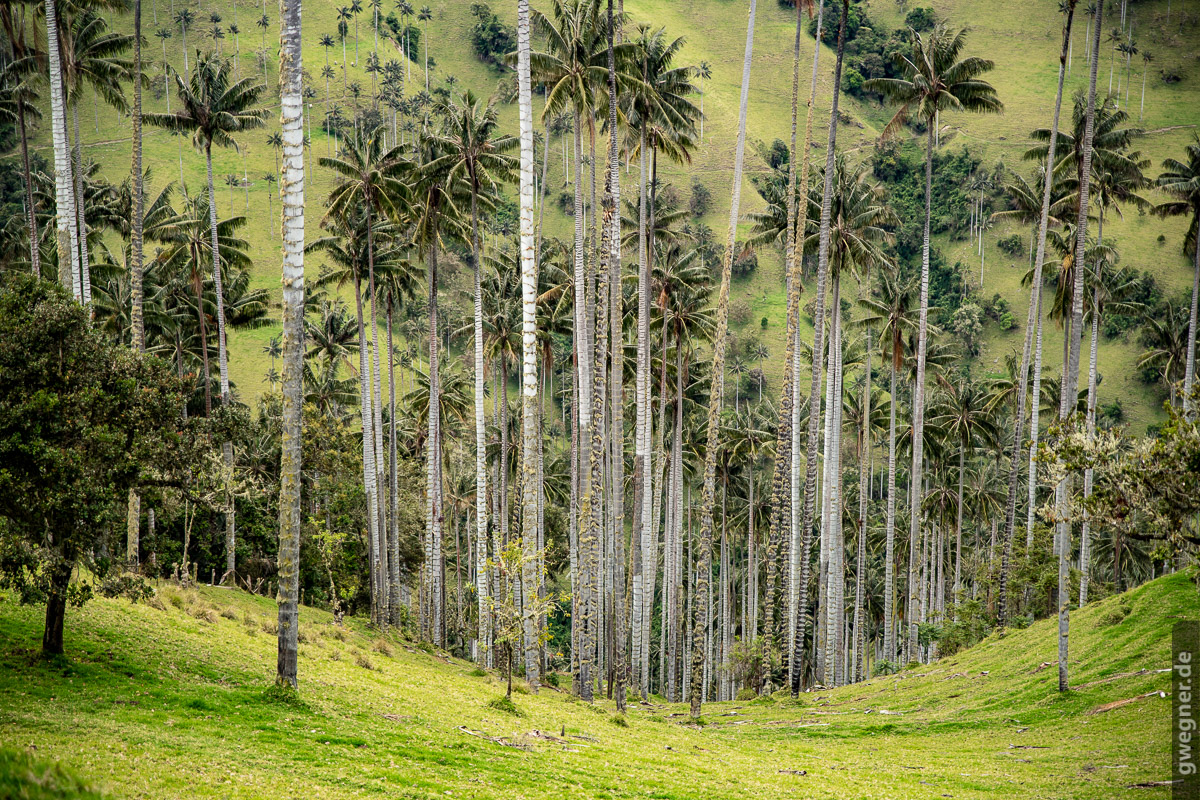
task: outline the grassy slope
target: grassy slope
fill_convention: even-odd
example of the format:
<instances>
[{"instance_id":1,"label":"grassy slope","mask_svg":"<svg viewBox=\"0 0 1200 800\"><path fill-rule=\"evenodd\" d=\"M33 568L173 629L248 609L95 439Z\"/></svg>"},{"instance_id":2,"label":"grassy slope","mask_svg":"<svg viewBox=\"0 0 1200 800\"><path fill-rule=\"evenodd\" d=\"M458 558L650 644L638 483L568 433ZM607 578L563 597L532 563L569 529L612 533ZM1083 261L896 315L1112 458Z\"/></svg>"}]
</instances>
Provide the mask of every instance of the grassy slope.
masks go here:
<instances>
[{"instance_id":1,"label":"grassy slope","mask_svg":"<svg viewBox=\"0 0 1200 800\"><path fill-rule=\"evenodd\" d=\"M1170 688L1168 666L1171 623L1200 614L1200 599L1190 576L1177 573L1072 615L1072 693L1058 695L1054 666L1038 667L1056 656L1055 623L1048 619L912 672L790 701L708 704L705 727L687 726L685 706L631 704L627 728L613 724L610 700L588 706L553 691L513 695L524 716L518 719L487 706L504 688L498 677L473 674L470 663L419 650L392 636L385 644L353 620L348 630L334 627L328 613L303 608L300 672L307 709L276 705L261 696L274 671L273 601L230 590L161 588L159 607L99 599L69 615L67 641L71 664L50 666L34 656L42 632L37 612L5 598L0 607L0 747L35 748L40 758L60 759L87 780L119 797L381 796L562 797L566 785L579 797L792 797L1002 797L1127 797L1124 786L1169 778L1167 723L1170 700L1155 695L1106 713L1088 714L1102 704ZM527 752L470 735L459 726L532 749ZM534 731L566 736L566 743L538 738ZM1138 796L1166 797L1165 788Z\"/></svg>"},{"instance_id":2,"label":"grassy slope","mask_svg":"<svg viewBox=\"0 0 1200 800\"><path fill-rule=\"evenodd\" d=\"M959 132L951 147L963 142L982 149L985 165L1002 158L1011 168L1028 169L1020 160L1029 129L1047 124L1053 100L1059 21L1046 0L1021 0L1003 6L971 0L948 0L937 8L952 22L972 25L970 52L993 58L998 64L992 78L1008 108L1003 116L942 119ZM688 169L662 164L659 172L686 196L693 174L709 185L717 205L705 220L722 239L727 225L729 186L744 37L744 6L731 0L629 0L624 4L633 21L665 26L670 34L687 37L682 59L690 63L709 60L714 73L705 90L705 142ZM1196 121L1194 110L1200 99L1193 54L1200 45L1200 29L1179 32L1154 21L1165 13L1166 0L1153 0L1130 7L1139 40L1156 54L1155 66L1180 66L1185 80L1170 87L1151 76L1146 93L1146 127L1154 132L1141 145L1155 163L1180 152ZM762 0L756 34L749 125L750 140L788 139L791 73L791 15L775 3ZM242 136L245 167L251 179L248 238L252 245L254 284L277 291L280 241L269 233L278 223L267 216L269 185L260 178L276 166L265 136L278 125L274 108L267 130ZM1179 252L1183 224L1131 216L1126 222L1114 220L1105 227L1122 248L1124 263L1153 271L1166 285L1181 290L1189 281L1188 265ZM435 0L430 31L433 87L450 75L485 95L498 79L470 53L468 3ZM757 331L761 316L770 318L764 340L774 355L781 355L784 311L782 268L778 252L763 253L757 274L735 284L732 302L749 306L749 326ZM1135 343L1116 341L1101 346L1102 402L1121 397L1137 429L1159 418L1158 398L1132 376L1139 349ZM128 121L103 108L94 124L91 98L84 97L80 119L89 154L103 164L109 179L121 180L129 162ZM278 330L272 327L230 334L231 373L244 399L250 400L267 388L263 378L270 362L260 349ZM320 74L327 53L316 43L322 33L336 33L334 0L314 0L305 4L305 62L318 94L314 119L319 121L326 88ZM1023 321L1029 295L1018 286L1021 267L999 253L994 241L1010 232L1004 225L988 233L989 256L983 279L987 292L998 291L1014 304L1014 315ZM886 118L886 110L845 98L842 107L856 120L839 133L839 145L860 150L870 145ZM152 32L163 25L175 29L167 49L169 62L181 64L181 40L163 0L153 0L145 15L146 58L161 59L162 47ZM178 141L152 130L146 137L147 160L160 182L179 179ZM256 71L253 52L263 41L254 21L261 12L256 3L238 3L242 74ZM981 366L990 372L1021 342L1022 331L1003 334L989 326ZM188 38L190 48L211 46L202 35L211 9L222 12L224 27L234 20L231 0L204 0L194 7L198 21ZM330 188L328 172L317 168L308 174L309 236L316 236L322 200ZM814 141L824 142L832 68L832 51L823 51ZM370 76L360 70L371 44L367 10L360 19L360 61L348 74L370 92ZM1086 82L1082 21L1078 30L1068 94ZM195 190L203 185L203 161L184 146L184 179ZM242 174L243 158L230 150L216 153L215 175ZM341 97L340 45L327 54L340 78L331 83L332 101L349 111L352 101ZM942 241L950 259L977 266L978 260L969 244ZM561 151L557 141L551 143L550 192L562 187ZM547 234L570 237L570 221L553 209L547 215ZM891 3L872 6L872 17L892 27L903 23ZM1048 372L1060 364L1057 334L1050 334L1045 349ZM782 373L780 359L774 357L764 364L774 393ZM315 126L312 155L326 155L329 143ZM760 202L747 181L743 191L743 210L754 210ZM276 10L268 6L272 26L265 37L268 51L275 52ZM515 130L515 106L502 109L504 125ZM246 213L245 195L238 189L232 206L237 213ZM229 190L219 185L219 209L229 209ZM379 46L384 60L400 56L386 41ZM636 171L625 175L625 192L636 192ZM1138 102L1141 63L1137 61L1132 103ZM147 96L147 109L163 110L166 101ZM747 165L748 175L764 167L751 153ZM803 75L808 73L811 41L806 35ZM499 14L516 15L509 4L493 3ZM414 64L413 83L424 83L419 64ZM270 64L267 81L275 86L275 64ZM233 52L233 38L221 42L225 53ZM352 34L347 43L350 61L354 60ZM1167 236L1164 246L1154 242L1160 231ZM116 25L130 26L127 16Z\"/></svg>"}]
</instances>

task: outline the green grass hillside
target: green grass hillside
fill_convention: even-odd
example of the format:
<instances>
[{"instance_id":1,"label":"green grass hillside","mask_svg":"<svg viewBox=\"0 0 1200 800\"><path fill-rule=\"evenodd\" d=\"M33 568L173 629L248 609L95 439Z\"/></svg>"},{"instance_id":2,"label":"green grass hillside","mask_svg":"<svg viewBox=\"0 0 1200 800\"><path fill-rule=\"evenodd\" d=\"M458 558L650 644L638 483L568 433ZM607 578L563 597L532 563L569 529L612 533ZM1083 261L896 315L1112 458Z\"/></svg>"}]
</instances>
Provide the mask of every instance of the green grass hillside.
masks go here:
<instances>
[{"instance_id":1,"label":"green grass hillside","mask_svg":"<svg viewBox=\"0 0 1200 800\"><path fill-rule=\"evenodd\" d=\"M588 705L546 687L539 696L516 693L517 717L488 705L505 691L501 680L457 659L364 629L356 619L339 628L328 613L302 608L299 670L303 705L281 704L266 691L275 671L275 602L233 590L162 587L148 605L99 599L68 615L67 661L46 664L37 655L42 628L37 610L0 597L0 789L15 797L76 797L78 781L110 797L448 797L865 798L1130 797L1130 787L1169 780L1170 630L1174 621L1200 616L1200 600L1192 574L1174 574L1072 614L1071 683L1077 688L1062 696L1055 687L1056 622L1047 619L924 667L832 691L705 706L704 726L688 724L686 706L632 703L625 722L615 718L611 700ZM1167 788L1138 789L1137 797L1166 798Z\"/></svg>"},{"instance_id":2,"label":"green grass hillside","mask_svg":"<svg viewBox=\"0 0 1200 800\"><path fill-rule=\"evenodd\" d=\"M969 53L995 59L997 69L989 75L1006 107L1004 115L984 117L947 116L941 122L951 130L947 148L969 144L989 167L999 161L1028 174L1032 166L1020 160L1032 128L1048 125L1053 103L1060 21L1050 0L1019 0L1004 4L967 0L946 0L936 10L952 24L971 26ZM686 37L683 63L710 62L713 76L706 84L704 141L687 168L660 163L660 176L686 196L693 178L703 181L713 193L714 207L704 220L724 241L745 29L745 4L728 0L628 0L623 5L633 24L664 25L670 35ZM1152 176L1165 156L1177 156L1195 129L1200 101L1199 26L1179 8L1166 22L1167 0L1148 0L1128 7L1139 44L1154 55L1145 91L1145 137L1138 145L1153 162ZM243 135L241 153L226 149L214 153L220 213L248 214L251 223L246 234L252 245L254 284L278 291L281 247L264 174L275 171L275 153L265 140L278 126L276 105L266 129ZM362 69L373 46L369 4L358 19L359 55L355 62L353 23L346 44L348 69L343 79L341 43L327 51L318 44L321 35L337 33L335 0L305 2L305 67L318 97L312 105L313 157L328 154L330 143L318 128L327 101L349 113L354 103L341 84L357 81L369 95L372 77ZM792 11L766 0L759 3L748 127L751 142L788 138L791 79ZM211 47L209 13L220 12L225 27L240 22L240 36L226 32L222 52L238 52L241 75L258 74L256 52L266 53L268 86L276 84L277 11L273 6L227 0L187 2L198 20L188 35L189 49ZM430 87L444 86L449 76L480 94L490 94L502 76L479 61L470 50L471 4L454 0L430 0L433 19L425 25L431 61ZM1172 292L1191 285L1189 266L1181 254L1182 222L1153 219L1134 213L1107 221L1105 235L1120 246L1123 264L1149 270ZM1160 418L1160 396L1140 383L1133 372L1141 348L1129 337L1102 342L1100 403L1121 399L1137 432ZM734 330L769 319L762 337L775 357L782 354L785 307L780 253L762 252L758 272L733 286L732 306L749 308ZM85 95L80 106L85 152L100 163L108 179L119 182L129 170L129 121ZM204 162L182 140L148 129L144 148L157 185L182 178L194 192L203 186ZM162 81L163 42L152 35L160 27L174 30L166 45L166 61L182 66L182 37L170 18L176 4L153 0L145 12L146 57L153 84L145 102L149 110L166 110ZM271 361L261 350L278 326L230 334L231 373L243 400L250 402L268 387L264 377ZM1003 256L995 242L1015 229L1000 224L986 234L989 255L982 279L987 297L998 291L1012 303L1014 317L1024 322L1029 294L1019 286L1022 259ZM889 110L845 97L841 104L849 120L841 129L838 145L864 154L877 138ZM979 363L984 371L998 371L1005 355L1021 346L1023 330L1002 333L989 325ZM330 174L311 163L307 188L309 237L317 236L323 200L331 186ZM827 125L833 54L827 47L822 54L814 139L822 149ZM1085 15L1079 14L1066 97L1086 84ZM978 284L978 259L970 242L936 241L951 263L960 259ZM548 186L552 197L563 188L562 141L552 136ZM877 26L902 27L900 8L879 2L869 12ZM766 166L750 153L742 209L751 212L761 204L748 179ZM546 225L547 235L570 237L569 219L551 208ZM1045 349L1047 375L1059 370L1058 334L1050 332ZM778 391L782 359L773 357L764 364L772 395ZM1137 117L1142 63L1135 59L1130 107ZM230 191L220 180L229 173L249 177L250 186ZM404 59L394 44L380 40L380 60ZM424 86L423 63L412 63L410 87ZM1106 89L1111 46L1102 44L1102 89ZM636 169L622 176L627 197L636 196ZM515 5L495 1L494 10L512 24ZM516 106L502 109L504 127L516 131ZM327 60L337 72L327 94L321 71ZM1168 85L1157 77L1160 69L1177 70L1182 80ZM49 156L47 125L38 135L39 148ZM264 12L271 21L264 34L253 23ZM112 22L126 31L131 24L128 14ZM807 66L812 39L805 34L803 48ZM447 290L458 285L450 273Z\"/></svg>"}]
</instances>

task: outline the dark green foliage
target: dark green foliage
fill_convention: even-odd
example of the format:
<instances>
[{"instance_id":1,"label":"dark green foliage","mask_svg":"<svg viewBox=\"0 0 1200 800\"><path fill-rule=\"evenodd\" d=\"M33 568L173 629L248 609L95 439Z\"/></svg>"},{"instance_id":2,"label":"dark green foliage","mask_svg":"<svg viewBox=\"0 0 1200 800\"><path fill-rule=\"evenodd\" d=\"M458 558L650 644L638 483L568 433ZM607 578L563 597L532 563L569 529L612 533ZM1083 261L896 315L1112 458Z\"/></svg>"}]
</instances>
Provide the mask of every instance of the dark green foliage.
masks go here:
<instances>
[{"instance_id":1,"label":"dark green foliage","mask_svg":"<svg viewBox=\"0 0 1200 800\"><path fill-rule=\"evenodd\" d=\"M825 45L836 46L842 13L842 3L832 2L825 5L821 36L821 40ZM858 2L850 2L845 29L845 42L849 45L858 35L860 30L867 22L866 9ZM817 24L815 15L808 23L808 33L810 37L815 37Z\"/></svg>"},{"instance_id":2,"label":"dark green foliage","mask_svg":"<svg viewBox=\"0 0 1200 800\"><path fill-rule=\"evenodd\" d=\"M1013 234L1002 237L997 240L997 245L1000 250L1011 257L1015 257L1026 250L1022 237L1018 234Z\"/></svg>"},{"instance_id":3,"label":"dark green foliage","mask_svg":"<svg viewBox=\"0 0 1200 800\"><path fill-rule=\"evenodd\" d=\"M178 473L194 462L195 422L183 420L181 383L157 357L136 354L112 343L89 324L87 312L57 285L23 275L9 277L0 287L0 583L16 590L24 602L47 602L47 626L43 649L49 654L62 653L62 626L66 603L83 604L94 590L89 581L68 584L75 565L82 560L97 579L103 579L112 567L110 536L122 526L128 490L147 483L180 480Z\"/></svg>"},{"instance_id":4,"label":"dark green foliage","mask_svg":"<svg viewBox=\"0 0 1200 800\"><path fill-rule=\"evenodd\" d=\"M310 710L308 705L302 700L297 690L288 683L280 684L273 684L263 691L261 698L264 703L278 705L293 709L306 711Z\"/></svg>"},{"instance_id":5,"label":"dark green foliage","mask_svg":"<svg viewBox=\"0 0 1200 800\"><path fill-rule=\"evenodd\" d=\"M486 3L472 3L471 14L477 19L471 30L472 45L476 55L483 61L499 71L505 70L503 60L505 56L515 50L515 29L505 26Z\"/></svg>"},{"instance_id":6,"label":"dark green foliage","mask_svg":"<svg viewBox=\"0 0 1200 800\"><path fill-rule=\"evenodd\" d=\"M1160 287L1152 274L1144 270L1134 281L1131 293L1125 299L1131 303L1140 304L1143 308L1142 313L1123 314L1110 312L1105 314L1101 321L1101 328L1105 337L1110 339L1122 335L1141 324L1144 317L1159 317L1164 309L1166 300ZM1157 378L1151 377L1150 382Z\"/></svg>"},{"instance_id":7,"label":"dark green foliage","mask_svg":"<svg viewBox=\"0 0 1200 800\"><path fill-rule=\"evenodd\" d=\"M732 266L732 275L736 278L743 278L753 274L757 268L758 264L757 254L755 250L744 246L741 242L737 243L738 251L734 259Z\"/></svg>"},{"instance_id":8,"label":"dark green foliage","mask_svg":"<svg viewBox=\"0 0 1200 800\"><path fill-rule=\"evenodd\" d=\"M937 19L933 9L926 7L919 7L911 10L905 16L905 25L919 32L931 29L936 23Z\"/></svg>"},{"instance_id":9,"label":"dark green foliage","mask_svg":"<svg viewBox=\"0 0 1200 800\"><path fill-rule=\"evenodd\" d=\"M1099 405L1097 416L1097 422L1101 428L1111 428L1124 422L1125 418L1125 412L1121 402L1120 398L1115 398L1111 403Z\"/></svg>"},{"instance_id":10,"label":"dark green foliage","mask_svg":"<svg viewBox=\"0 0 1200 800\"><path fill-rule=\"evenodd\" d=\"M691 188L691 194L689 202L689 209L693 217L700 217L707 213L711 207L712 201L711 191L702 183L698 180L694 179Z\"/></svg>"},{"instance_id":11,"label":"dark green foliage","mask_svg":"<svg viewBox=\"0 0 1200 800\"><path fill-rule=\"evenodd\" d=\"M420 46L422 30L419 26L411 24L405 24L393 13L389 13L383 20L383 24L390 33L391 38L395 41L398 49L414 63L421 63Z\"/></svg>"},{"instance_id":12,"label":"dark green foliage","mask_svg":"<svg viewBox=\"0 0 1200 800\"><path fill-rule=\"evenodd\" d=\"M525 715L512 701L510 697L504 696L496 698L488 703L489 708L509 714L515 717L521 717Z\"/></svg>"}]
</instances>

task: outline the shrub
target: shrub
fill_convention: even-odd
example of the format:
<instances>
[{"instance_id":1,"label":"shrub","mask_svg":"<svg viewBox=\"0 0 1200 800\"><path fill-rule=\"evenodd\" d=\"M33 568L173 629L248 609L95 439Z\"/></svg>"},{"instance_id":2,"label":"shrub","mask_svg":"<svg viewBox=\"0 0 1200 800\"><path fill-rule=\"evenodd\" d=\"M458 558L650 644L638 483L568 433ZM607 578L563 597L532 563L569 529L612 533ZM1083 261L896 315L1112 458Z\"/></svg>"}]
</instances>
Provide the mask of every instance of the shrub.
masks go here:
<instances>
[{"instance_id":1,"label":"shrub","mask_svg":"<svg viewBox=\"0 0 1200 800\"><path fill-rule=\"evenodd\" d=\"M693 217L701 217L709 211L712 203L712 196L710 190L704 184L697 180L693 180L691 187L691 194L689 202L689 210Z\"/></svg>"},{"instance_id":2,"label":"shrub","mask_svg":"<svg viewBox=\"0 0 1200 800\"><path fill-rule=\"evenodd\" d=\"M906 14L904 22L906 26L910 27L919 32L933 28L937 21L933 8L925 8L919 7L913 9Z\"/></svg>"},{"instance_id":3,"label":"shrub","mask_svg":"<svg viewBox=\"0 0 1200 800\"><path fill-rule=\"evenodd\" d=\"M627 728L629 727L629 723L626 717L618 714L619 715L614 715L609 718L610 723L620 727Z\"/></svg>"},{"instance_id":4,"label":"shrub","mask_svg":"<svg viewBox=\"0 0 1200 800\"><path fill-rule=\"evenodd\" d=\"M373 670L374 666L365 653L360 652L356 656L355 662L357 666L361 667L368 670Z\"/></svg>"},{"instance_id":5,"label":"shrub","mask_svg":"<svg viewBox=\"0 0 1200 800\"><path fill-rule=\"evenodd\" d=\"M390 643L385 639L379 638L374 641L372 645L372 650L384 656L389 657L393 656L393 649Z\"/></svg>"},{"instance_id":6,"label":"shrub","mask_svg":"<svg viewBox=\"0 0 1200 800\"><path fill-rule=\"evenodd\" d=\"M505 696L501 696L494 699L487 704L489 708L509 714L516 717L524 717L523 712L512 702L511 698Z\"/></svg>"},{"instance_id":7,"label":"shrub","mask_svg":"<svg viewBox=\"0 0 1200 800\"><path fill-rule=\"evenodd\" d=\"M885 660L880 660L875 663L873 673L874 676L883 676L895 674L902 670L900 664L896 662Z\"/></svg>"},{"instance_id":8,"label":"shrub","mask_svg":"<svg viewBox=\"0 0 1200 800\"><path fill-rule=\"evenodd\" d=\"M738 691L735 697L735 701L750 701L755 699L758 697L758 693L754 689L748 688L743 688Z\"/></svg>"},{"instance_id":9,"label":"shrub","mask_svg":"<svg viewBox=\"0 0 1200 800\"><path fill-rule=\"evenodd\" d=\"M1132 612L1132 608L1127 604L1122 603L1109 610L1098 619L1096 623L1097 627L1107 627L1119 624Z\"/></svg>"},{"instance_id":10,"label":"shrub","mask_svg":"<svg viewBox=\"0 0 1200 800\"><path fill-rule=\"evenodd\" d=\"M515 49L515 31L505 26L486 3L477 2L471 5L471 14L477 19L471 30L472 47L477 57L497 70L503 70L503 58Z\"/></svg>"},{"instance_id":11,"label":"shrub","mask_svg":"<svg viewBox=\"0 0 1200 800\"><path fill-rule=\"evenodd\" d=\"M1002 237L996 242L999 249L1011 257L1014 257L1025 250L1022 237L1015 233L1008 236Z\"/></svg>"}]
</instances>

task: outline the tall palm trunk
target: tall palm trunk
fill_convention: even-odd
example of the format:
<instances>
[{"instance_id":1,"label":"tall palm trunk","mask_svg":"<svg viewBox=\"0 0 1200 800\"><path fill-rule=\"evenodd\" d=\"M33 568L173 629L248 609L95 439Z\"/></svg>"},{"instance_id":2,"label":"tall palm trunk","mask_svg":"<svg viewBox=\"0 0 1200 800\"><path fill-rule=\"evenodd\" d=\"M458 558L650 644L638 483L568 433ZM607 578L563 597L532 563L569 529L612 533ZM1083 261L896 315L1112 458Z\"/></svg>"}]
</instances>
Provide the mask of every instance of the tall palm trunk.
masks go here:
<instances>
[{"instance_id":1,"label":"tall palm trunk","mask_svg":"<svg viewBox=\"0 0 1200 800\"><path fill-rule=\"evenodd\" d=\"M897 376L902 364L900 347L902 340L898 326L893 332L890 383L887 501L885 543L884 620L884 631L883 658L891 663L896 661L895 582L896 460L896 414L899 401L897 393Z\"/></svg>"},{"instance_id":2,"label":"tall palm trunk","mask_svg":"<svg viewBox=\"0 0 1200 800\"><path fill-rule=\"evenodd\" d=\"M488 507L485 401L484 352L481 276L481 247L478 223L477 192L473 191L471 198L471 234L474 289L474 373L476 504L476 585L478 624L477 637L478 657L488 669L495 665L492 643L489 597L488 562Z\"/></svg>"},{"instance_id":3,"label":"tall palm trunk","mask_svg":"<svg viewBox=\"0 0 1200 800\"><path fill-rule=\"evenodd\" d=\"M379 557L376 551L378 540L378 505L376 458L372 421L374 417L372 406L373 398L371 374L371 363L369 358L362 297L361 276L357 272L354 276L359 355L360 418L362 429L362 441L364 488L367 504L368 538L368 565L370 592L371 620L373 624L378 622L380 611L379 605L377 568Z\"/></svg>"},{"instance_id":4,"label":"tall palm trunk","mask_svg":"<svg viewBox=\"0 0 1200 800\"><path fill-rule=\"evenodd\" d=\"M82 299L81 288L76 278L79 268L77 233L74 226L75 216L73 182L65 115L63 79L56 8L56 0L44 0L50 85L50 101L52 121L52 136L54 155L57 245L59 281L78 300Z\"/></svg>"},{"instance_id":5,"label":"tall palm trunk","mask_svg":"<svg viewBox=\"0 0 1200 800\"><path fill-rule=\"evenodd\" d=\"M792 653L791 688L793 695L798 694L804 663L804 647L807 625L808 584L810 577L809 555L812 541L812 527L816 501L818 428L820 419L821 386L824 346L824 329L827 312L825 297L828 277L833 178L841 76L845 44L845 22L849 6L848 0L843 1L839 24L838 41L828 135L819 233L817 291L814 313L815 326L813 347L814 363L811 373L803 513L800 532L801 548L795 624ZM793 461L793 499L797 496L797 464ZM811 118L812 98L810 94L809 114ZM814 54L814 75L816 71L816 58Z\"/></svg>"},{"instance_id":6,"label":"tall palm trunk","mask_svg":"<svg viewBox=\"0 0 1200 800\"><path fill-rule=\"evenodd\" d=\"M707 411L706 440L699 549L699 574L694 586L700 602L696 604L697 612L693 630L693 649L690 680L691 684L690 712L693 719L700 716L704 687L705 655L703 645L708 613L701 613L705 596L711 598L710 582L715 496L715 478L719 432L719 414L723 397L731 270L740 210L740 196L743 173L747 112L756 10L756 0L750 0L746 45L743 66L728 235L722 261L722 274L717 306L712 371L712 390Z\"/></svg>"},{"instance_id":7,"label":"tall palm trunk","mask_svg":"<svg viewBox=\"0 0 1200 800\"><path fill-rule=\"evenodd\" d=\"M868 483L868 456L870 449L870 413L871 391L870 332L868 328L866 335L866 362L864 370L864 384L859 449L859 509L858 540L856 550L855 603L853 629L854 639L851 681L855 682L862 679L863 649L865 559L866 545Z\"/></svg>"},{"instance_id":8,"label":"tall palm trunk","mask_svg":"<svg viewBox=\"0 0 1200 800\"><path fill-rule=\"evenodd\" d=\"M428 441L426 446L427 460L427 532L426 555L427 599L429 610L427 620L428 632L434 645L442 645L441 594L441 558L443 515L441 496L439 341L437 310L437 239L427 243L427 264L429 287L430 328L429 341ZM501 469L507 469L502 462Z\"/></svg>"},{"instance_id":9,"label":"tall palm trunk","mask_svg":"<svg viewBox=\"0 0 1200 800\"><path fill-rule=\"evenodd\" d=\"M635 453L633 467L634 516L633 535L637 538L640 562L635 565L633 581L634 627L634 667L642 699L647 700L649 693L649 609L652 604L652 597L647 601L647 585L655 568L655 550L649 543L650 529L649 437L647 429L650 417L649 338L649 282L648 261L647 132L644 124L639 131L639 192L638 215L637 334L635 389L635 426L634 439ZM646 78L645 54L643 55L642 78Z\"/></svg>"},{"instance_id":10,"label":"tall palm trunk","mask_svg":"<svg viewBox=\"0 0 1200 800\"><path fill-rule=\"evenodd\" d=\"M68 98L72 117L74 145L73 149L74 207L76 214L74 221L80 254L79 261L79 276L81 301L85 306L91 303L90 260L87 238L86 207L83 184L82 149L77 100Z\"/></svg>"},{"instance_id":11,"label":"tall palm trunk","mask_svg":"<svg viewBox=\"0 0 1200 800\"><path fill-rule=\"evenodd\" d=\"M537 351L536 328L538 270L535 254L533 120L530 73L529 0L518 0L518 68L520 159L520 240L521 252L523 364L522 375L522 539L524 555L523 583L526 599L523 612L523 625L526 678L532 690L536 693L539 679L538 621L534 619L532 597L538 590L538 506L535 497L539 489L537 482Z\"/></svg>"},{"instance_id":12,"label":"tall palm trunk","mask_svg":"<svg viewBox=\"0 0 1200 800\"><path fill-rule=\"evenodd\" d=\"M299 559L301 515L301 430L303 389L304 309L304 192L302 66L301 39L301 0L284 0L282 7L281 90L283 147L284 151L281 181L284 253L283 268L283 393L280 510L279 599L277 683L297 686Z\"/></svg>"},{"instance_id":13,"label":"tall palm trunk","mask_svg":"<svg viewBox=\"0 0 1200 800\"><path fill-rule=\"evenodd\" d=\"M807 183L812 126L811 104L815 90L815 79L811 87L805 133L805 146L802 157L797 143L802 3L797 2L793 55L791 122L787 203L787 229L785 233L785 265L788 299L784 370L772 487L772 511L769 524L764 619L768 641L775 647L779 646L778 614L779 596L779 553L781 546L789 555L789 566L798 558L799 544L794 540L798 527L793 522L792 493L787 485L796 456L793 446L794 423L792 406L798 406L796 394L797 377L795 359L800 304L802 255L796 253L797 224L796 161L803 157L803 181ZM795 570L789 569L785 583L787 596L788 656L792 653L791 642L795 627L795 605L792 590L796 583ZM820 22L819 18L817 39L814 43L814 63L819 50ZM746 635L752 639L757 633L757 624L752 624ZM788 543L783 545L784 525L788 530ZM807 206L805 202L799 213L806 217Z\"/></svg>"},{"instance_id":14,"label":"tall palm trunk","mask_svg":"<svg viewBox=\"0 0 1200 800\"><path fill-rule=\"evenodd\" d=\"M1187 338L1187 346L1185 366L1183 407L1185 416L1190 416L1193 404L1192 395L1192 388L1195 381L1195 356L1197 335L1198 309L1200 302L1200 223L1197 223L1197 230L1194 242L1194 272L1192 297Z\"/></svg>"},{"instance_id":15,"label":"tall palm trunk","mask_svg":"<svg viewBox=\"0 0 1200 800\"><path fill-rule=\"evenodd\" d=\"M1064 423L1075 410L1077 404L1079 367L1082 347L1084 280L1084 265L1094 133L1098 60L1093 60L1090 66L1089 90L1086 114L1079 195L1079 211L1076 227L1074 282L1071 323L1071 342L1066 376L1061 388L1059 415ZM1071 553L1071 521L1068 515L1068 508L1071 479L1069 474L1059 482L1057 489L1058 529L1058 689L1064 693L1068 688L1069 587L1069 565ZM1097 8L1097 40L1102 12L1101 3Z\"/></svg>"},{"instance_id":16,"label":"tall palm trunk","mask_svg":"<svg viewBox=\"0 0 1200 800\"><path fill-rule=\"evenodd\" d=\"M131 187L133 217L131 221L131 272L130 277L131 299L131 346L136 353L146 350L143 310L143 222L144 206L142 160L141 75L141 0L134 0L134 98L132 110L132 154ZM135 568L139 562L140 510L140 497L135 489L130 489L128 499L127 536L126 550L128 563ZM18 101L18 110L22 132L22 144L27 164L27 153L24 149L24 121L22 104ZM36 256L36 238L30 238ZM34 263L35 274L39 273L36 257ZM31 236L36 236L36 227L31 227ZM30 218L32 223L32 207L30 205Z\"/></svg>"},{"instance_id":17,"label":"tall palm trunk","mask_svg":"<svg viewBox=\"0 0 1200 800\"><path fill-rule=\"evenodd\" d=\"M914 388L912 438L911 442L912 460L910 477L910 566L915 553L921 519L920 515L922 495L923 446L926 358L928 331L930 262L930 231L932 204L932 165L935 125L933 119L927 119L927 134L925 168L925 211L924 218L916 374ZM917 649L917 621L910 616L910 660L915 660ZM915 587L910 587L910 598L915 593Z\"/></svg>"},{"instance_id":18,"label":"tall palm trunk","mask_svg":"<svg viewBox=\"0 0 1200 800\"><path fill-rule=\"evenodd\" d=\"M610 329L610 449L611 515L615 532L612 559L614 571L615 624L614 633L615 691L618 712L624 712L626 701L626 663L625 640L626 598L624 560L624 480L623 329L624 307L621 286L621 221L615 207L620 194L620 170L617 125L616 70L615 66L613 0L607 0L609 92L609 142L606 211L612 206L608 222L609 293ZM545 157L544 153L542 190L545 186ZM548 154L549 140L547 135L546 148Z\"/></svg>"},{"instance_id":19,"label":"tall palm trunk","mask_svg":"<svg viewBox=\"0 0 1200 800\"><path fill-rule=\"evenodd\" d=\"M372 357L373 361L371 374L372 408L372 426L374 441L377 498L376 503L377 514L375 555L379 614L378 624L386 626L390 605L388 594L389 587L387 562L389 550L387 544L387 506L384 496L385 487L384 456L382 431L381 366L377 309L378 305L378 294L374 266L374 243L373 198L369 196L364 204L366 215L369 289L371 296L370 316Z\"/></svg>"},{"instance_id":20,"label":"tall palm trunk","mask_svg":"<svg viewBox=\"0 0 1200 800\"><path fill-rule=\"evenodd\" d=\"M388 561L389 601L388 615L390 623L395 627L401 624L401 610L399 558L399 496L396 427L395 384L395 365L393 339L394 293L389 292L387 303L387 322L389 402L389 447L390 451L389 466L390 481L389 486L389 505L390 509L388 539L390 549Z\"/></svg>"},{"instance_id":21,"label":"tall palm trunk","mask_svg":"<svg viewBox=\"0 0 1200 800\"><path fill-rule=\"evenodd\" d=\"M1096 282L1093 293L1088 379L1086 434L1089 444L1094 440L1096 424L1097 373L1098 343L1100 316L1099 284L1100 280L1100 263L1098 259L1095 278ZM1090 520L1086 512L1081 527L1079 606L1086 606L1089 586L1091 553L1090 546ZM1084 472L1084 497L1085 501L1091 496L1093 485L1093 470L1089 467ZM1102 221L1103 217L1101 212L1098 230L1102 231ZM1101 232L1097 241L1103 240Z\"/></svg>"}]
</instances>

